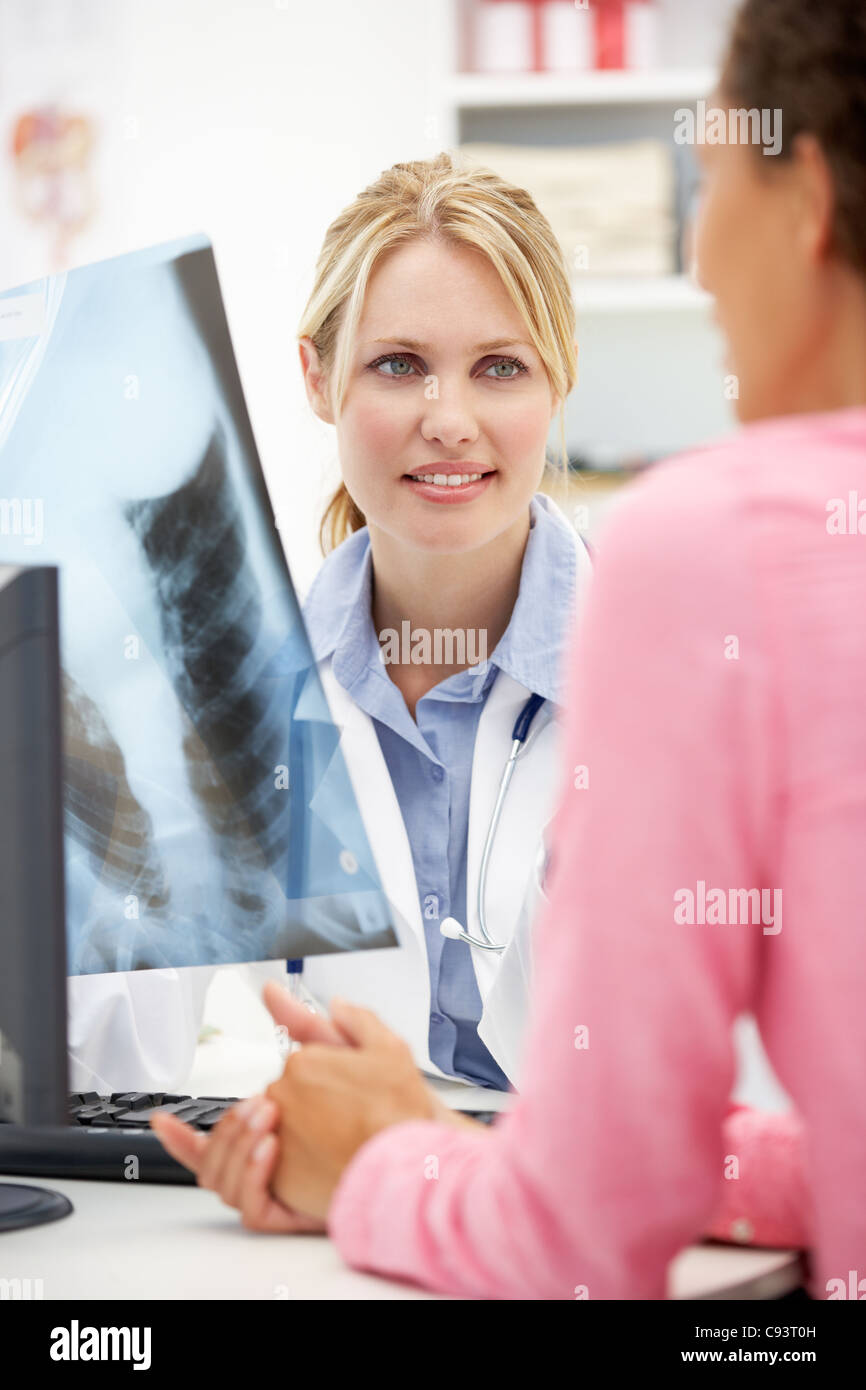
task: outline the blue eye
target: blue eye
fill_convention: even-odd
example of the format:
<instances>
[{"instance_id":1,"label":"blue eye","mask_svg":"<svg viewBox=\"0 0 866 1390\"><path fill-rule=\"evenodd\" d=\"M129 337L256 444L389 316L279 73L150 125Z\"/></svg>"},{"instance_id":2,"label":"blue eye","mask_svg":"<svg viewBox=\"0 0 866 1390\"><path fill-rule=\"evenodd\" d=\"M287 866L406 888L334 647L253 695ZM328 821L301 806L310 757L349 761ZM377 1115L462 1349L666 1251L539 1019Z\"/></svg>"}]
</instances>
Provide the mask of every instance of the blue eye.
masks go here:
<instances>
[{"instance_id":1,"label":"blue eye","mask_svg":"<svg viewBox=\"0 0 866 1390\"><path fill-rule=\"evenodd\" d=\"M397 365L407 368L404 370L382 372L381 374L396 377L403 377L411 374L414 370L412 363L406 356L397 354L391 354L381 357L369 365L376 370L384 366Z\"/></svg>"},{"instance_id":2,"label":"blue eye","mask_svg":"<svg viewBox=\"0 0 866 1390\"><path fill-rule=\"evenodd\" d=\"M504 380L509 380L527 371L525 364L516 358L499 358L484 371L483 375L494 374L493 379ZM499 368L514 369L506 372L500 372Z\"/></svg>"},{"instance_id":3,"label":"blue eye","mask_svg":"<svg viewBox=\"0 0 866 1390\"><path fill-rule=\"evenodd\" d=\"M394 379L406 378L413 374L418 374L412 358L405 354L391 353L383 355L369 364L369 369ZM501 357L492 362L481 374L491 379L502 380L510 380L529 371L526 365L517 357Z\"/></svg>"}]
</instances>

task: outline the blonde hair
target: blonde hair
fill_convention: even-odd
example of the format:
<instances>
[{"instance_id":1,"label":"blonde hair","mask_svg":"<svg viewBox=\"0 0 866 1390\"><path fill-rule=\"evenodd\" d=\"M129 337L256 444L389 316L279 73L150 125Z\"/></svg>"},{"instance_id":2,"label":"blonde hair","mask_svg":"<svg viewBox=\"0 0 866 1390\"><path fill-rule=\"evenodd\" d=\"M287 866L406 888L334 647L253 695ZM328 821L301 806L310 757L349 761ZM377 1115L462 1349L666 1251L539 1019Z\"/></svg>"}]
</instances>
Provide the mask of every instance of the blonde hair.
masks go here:
<instances>
[{"instance_id":1,"label":"blonde hair","mask_svg":"<svg viewBox=\"0 0 866 1390\"><path fill-rule=\"evenodd\" d=\"M555 395L561 399L560 433L563 462L567 468L563 403L576 381L575 316L570 283L561 247L530 194L485 168L459 167L448 152L427 160L395 164L362 192L329 226L316 266L314 286L298 327L298 337L312 339L329 380L332 409L338 414L345 395L353 346L371 274L384 253L419 238L434 238L477 249L488 258L525 321L532 342L541 357ZM319 531L322 549L326 554L366 522L342 481L326 508Z\"/></svg>"}]
</instances>

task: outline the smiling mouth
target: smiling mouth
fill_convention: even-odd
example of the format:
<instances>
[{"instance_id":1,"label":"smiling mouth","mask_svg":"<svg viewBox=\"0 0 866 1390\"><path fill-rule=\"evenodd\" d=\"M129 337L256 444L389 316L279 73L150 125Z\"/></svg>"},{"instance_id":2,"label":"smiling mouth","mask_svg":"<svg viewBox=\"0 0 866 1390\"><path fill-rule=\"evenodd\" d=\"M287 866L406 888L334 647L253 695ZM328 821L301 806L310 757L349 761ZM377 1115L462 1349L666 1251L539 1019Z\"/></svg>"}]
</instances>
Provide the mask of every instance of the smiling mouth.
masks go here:
<instances>
[{"instance_id":1,"label":"smiling mouth","mask_svg":"<svg viewBox=\"0 0 866 1390\"><path fill-rule=\"evenodd\" d=\"M487 472L445 473L430 472L418 473L404 475L409 481L418 482L445 488L465 485L479 481L484 477L490 476L491 469Z\"/></svg>"},{"instance_id":2,"label":"smiling mouth","mask_svg":"<svg viewBox=\"0 0 866 1390\"><path fill-rule=\"evenodd\" d=\"M406 476L410 482L432 482L435 488L458 488L461 484L465 485L469 482L480 482L484 474L480 473L407 473Z\"/></svg>"}]
</instances>

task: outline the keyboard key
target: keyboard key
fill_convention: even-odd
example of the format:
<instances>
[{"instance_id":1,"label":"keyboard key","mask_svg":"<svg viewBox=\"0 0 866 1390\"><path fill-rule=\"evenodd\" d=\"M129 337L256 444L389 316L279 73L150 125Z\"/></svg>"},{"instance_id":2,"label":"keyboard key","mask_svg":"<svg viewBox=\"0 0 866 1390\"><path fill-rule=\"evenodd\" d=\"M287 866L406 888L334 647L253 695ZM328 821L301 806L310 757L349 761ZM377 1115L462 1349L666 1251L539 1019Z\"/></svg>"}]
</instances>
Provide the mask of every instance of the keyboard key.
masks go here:
<instances>
[{"instance_id":1,"label":"keyboard key","mask_svg":"<svg viewBox=\"0 0 866 1390\"><path fill-rule=\"evenodd\" d=\"M74 1093L69 1096L69 1101L71 1106L87 1106L97 1104L100 1100L105 1099L93 1092L85 1093Z\"/></svg>"},{"instance_id":2,"label":"keyboard key","mask_svg":"<svg viewBox=\"0 0 866 1390\"><path fill-rule=\"evenodd\" d=\"M202 1112L202 1108L196 1103L190 1104L189 1097L185 1101L173 1104L163 1104L139 1111L129 1112L130 1117L145 1124L149 1124L151 1117L157 1114L173 1114L184 1120L190 1119Z\"/></svg>"},{"instance_id":3,"label":"keyboard key","mask_svg":"<svg viewBox=\"0 0 866 1390\"><path fill-rule=\"evenodd\" d=\"M212 1129L222 1118L226 1112L225 1108L216 1108L198 1114L191 1122L195 1128L206 1130Z\"/></svg>"},{"instance_id":4,"label":"keyboard key","mask_svg":"<svg viewBox=\"0 0 866 1390\"><path fill-rule=\"evenodd\" d=\"M80 1124L89 1124L93 1123L106 1124L113 1124L117 1116L122 1113L118 1107L98 1105L81 1107L72 1112L73 1118Z\"/></svg>"},{"instance_id":5,"label":"keyboard key","mask_svg":"<svg viewBox=\"0 0 866 1390\"><path fill-rule=\"evenodd\" d=\"M122 1106L126 1109L135 1111L153 1107L159 1100L151 1093L113 1093L110 1098L111 1103Z\"/></svg>"},{"instance_id":6,"label":"keyboard key","mask_svg":"<svg viewBox=\"0 0 866 1390\"><path fill-rule=\"evenodd\" d=\"M183 1122L194 1125L200 1115L207 1113L213 1109L212 1105L206 1103L203 1105L195 1101L176 1107L168 1106L159 1108L164 1113L172 1113Z\"/></svg>"}]
</instances>

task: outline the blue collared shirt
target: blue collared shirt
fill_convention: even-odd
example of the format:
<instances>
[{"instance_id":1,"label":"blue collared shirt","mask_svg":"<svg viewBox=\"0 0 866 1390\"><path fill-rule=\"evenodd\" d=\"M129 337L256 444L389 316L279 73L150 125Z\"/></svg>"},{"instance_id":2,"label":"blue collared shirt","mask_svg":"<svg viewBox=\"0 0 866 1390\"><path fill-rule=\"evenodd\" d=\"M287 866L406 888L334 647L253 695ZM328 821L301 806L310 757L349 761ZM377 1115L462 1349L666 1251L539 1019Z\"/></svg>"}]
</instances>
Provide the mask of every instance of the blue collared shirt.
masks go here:
<instances>
[{"instance_id":1,"label":"blue collared shirt","mask_svg":"<svg viewBox=\"0 0 866 1390\"><path fill-rule=\"evenodd\" d=\"M388 675L371 614L372 558L367 528L357 531L327 557L312 586L303 609L315 660L332 656L334 677L373 721L403 817L412 854L427 947L431 994L429 1055L440 1071L495 1089L507 1090L508 1081L477 1033L482 1007L468 944L443 937L438 928L447 915L466 923L468 821L474 744L478 723L487 695L500 670L531 691L555 702L559 696L561 656L574 612L576 581L575 540L564 518L541 493L530 502L530 529L522 566L519 592L507 629L487 661L447 677L418 699L414 721L401 692Z\"/></svg>"}]
</instances>

